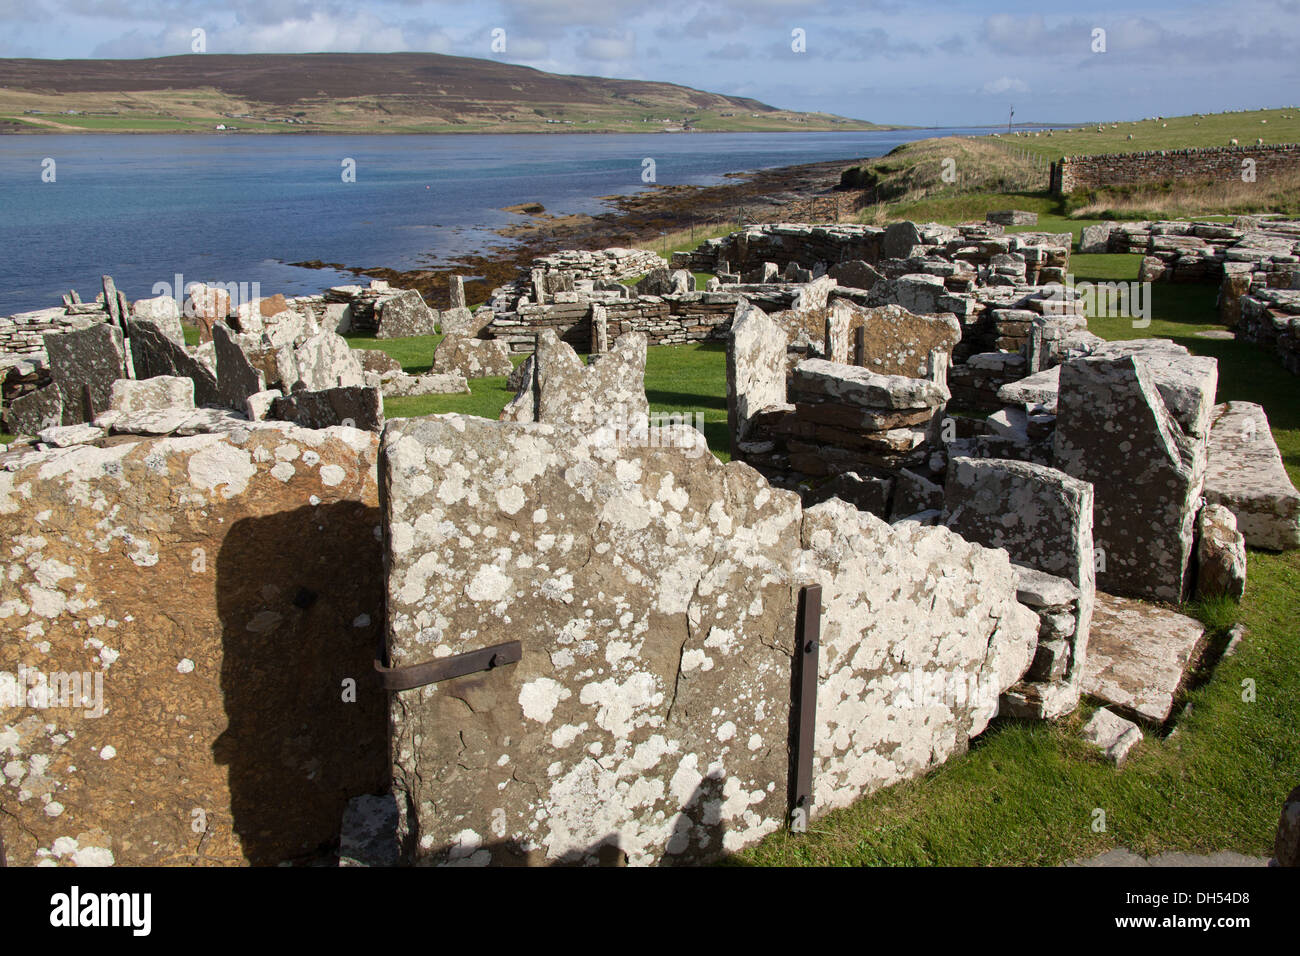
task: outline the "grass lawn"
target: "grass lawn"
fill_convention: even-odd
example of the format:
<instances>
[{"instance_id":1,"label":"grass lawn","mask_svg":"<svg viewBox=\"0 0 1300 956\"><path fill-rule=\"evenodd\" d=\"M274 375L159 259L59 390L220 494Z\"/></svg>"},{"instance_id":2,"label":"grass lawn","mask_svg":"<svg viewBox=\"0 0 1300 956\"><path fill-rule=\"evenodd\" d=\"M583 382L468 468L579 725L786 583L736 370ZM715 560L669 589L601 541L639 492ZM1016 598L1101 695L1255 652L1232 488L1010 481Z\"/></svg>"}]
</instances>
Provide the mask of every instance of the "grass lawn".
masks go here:
<instances>
[{"instance_id":1,"label":"grass lawn","mask_svg":"<svg viewBox=\"0 0 1300 956\"><path fill-rule=\"evenodd\" d=\"M1247 592L1240 607L1219 604L1184 608L1211 624L1212 648L1221 649L1227 627L1238 618L1250 629L1236 655L1195 676L1183 699L1193 707L1177 720L1178 734L1166 738L1150 733L1118 771L1078 737L1093 705L1053 724L997 719L970 749L920 778L886 788L842 810L814 818L806 835L776 834L730 860L737 865L1053 865L1122 845L1141 853L1230 850L1268 856L1282 798L1300 782L1300 682L1293 614L1300 605L1300 551L1280 555L1250 551ZM1155 284L1150 327L1137 329L1129 318L1093 318L1089 328L1108 339L1167 337L1220 361L1219 400L1250 400L1264 405L1293 481L1300 484L1300 388L1273 356L1249 344L1198 338L1194 333L1217 327L1213 285ZM703 411L708 441L720 458L726 459L725 349L717 344L650 348L645 387L654 411ZM494 417L511 397L500 378L472 382L473 395L390 400L385 406L390 417L457 411ZM1077 280L1135 280L1139 255L1074 255L1070 267ZM955 222L978 217L993 208L1035 208L1026 196L967 196L945 217L931 204L924 218ZM407 340L368 342L418 369L430 347ZM1067 220L1044 205L1037 230L1077 232L1092 221ZM1254 680L1258 699L1242 702L1242 680ZM1096 809L1105 811L1105 832L1093 831Z\"/></svg>"}]
</instances>

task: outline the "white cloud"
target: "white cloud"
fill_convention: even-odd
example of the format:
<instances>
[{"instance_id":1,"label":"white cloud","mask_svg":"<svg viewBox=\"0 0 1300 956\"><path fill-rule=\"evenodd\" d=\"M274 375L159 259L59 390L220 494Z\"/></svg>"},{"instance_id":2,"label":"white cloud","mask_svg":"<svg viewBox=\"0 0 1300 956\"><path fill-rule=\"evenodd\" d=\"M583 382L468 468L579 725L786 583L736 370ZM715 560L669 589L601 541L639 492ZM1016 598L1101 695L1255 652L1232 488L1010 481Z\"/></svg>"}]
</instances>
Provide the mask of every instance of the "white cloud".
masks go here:
<instances>
[{"instance_id":1,"label":"white cloud","mask_svg":"<svg viewBox=\"0 0 1300 956\"><path fill-rule=\"evenodd\" d=\"M981 89L984 94L993 95L1011 92L1018 93L1029 93L1029 86L1019 78L1004 75L996 79L986 82Z\"/></svg>"}]
</instances>

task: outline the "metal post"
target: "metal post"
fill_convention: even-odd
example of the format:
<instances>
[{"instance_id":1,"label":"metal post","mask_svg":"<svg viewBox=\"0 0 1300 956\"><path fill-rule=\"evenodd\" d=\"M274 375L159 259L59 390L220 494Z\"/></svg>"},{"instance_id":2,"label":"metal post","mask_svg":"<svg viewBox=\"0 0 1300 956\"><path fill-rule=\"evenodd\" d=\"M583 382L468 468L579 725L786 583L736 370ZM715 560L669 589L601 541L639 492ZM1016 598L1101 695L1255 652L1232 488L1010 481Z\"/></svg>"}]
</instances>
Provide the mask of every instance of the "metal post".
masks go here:
<instances>
[{"instance_id":1,"label":"metal post","mask_svg":"<svg viewBox=\"0 0 1300 956\"><path fill-rule=\"evenodd\" d=\"M794 760L794 784L791 795L790 828L792 832L805 832L813 804L812 778L815 742L821 603L821 585L813 584L801 588L798 608L796 657L799 681L799 692Z\"/></svg>"}]
</instances>

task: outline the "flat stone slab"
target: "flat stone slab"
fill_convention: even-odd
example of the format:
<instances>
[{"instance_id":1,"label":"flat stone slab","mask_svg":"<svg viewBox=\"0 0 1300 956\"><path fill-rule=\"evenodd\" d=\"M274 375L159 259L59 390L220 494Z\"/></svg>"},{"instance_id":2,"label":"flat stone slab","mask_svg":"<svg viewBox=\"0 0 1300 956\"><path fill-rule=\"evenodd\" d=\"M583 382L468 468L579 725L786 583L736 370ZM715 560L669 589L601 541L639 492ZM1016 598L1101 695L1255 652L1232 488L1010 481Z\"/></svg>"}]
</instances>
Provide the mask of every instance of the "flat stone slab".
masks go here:
<instances>
[{"instance_id":1,"label":"flat stone slab","mask_svg":"<svg viewBox=\"0 0 1300 956\"><path fill-rule=\"evenodd\" d=\"M998 400L1008 405L1027 404L1042 405L1052 412L1056 412L1059 387L1060 366L1058 365L1015 382L1002 386L997 393Z\"/></svg>"},{"instance_id":2,"label":"flat stone slab","mask_svg":"<svg viewBox=\"0 0 1300 956\"><path fill-rule=\"evenodd\" d=\"M819 398L867 408L906 409L935 408L949 400L950 394L945 386L927 379L877 374L866 369L818 359L806 359L795 367L791 391Z\"/></svg>"},{"instance_id":3,"label":"flat stone slab","mask_svg":"<svg viewBox=\"0 0 1300 956\"><path fill-rule=\"evenodd\" d=\"M1238 528L1249 546L1274 550L1286 550L1300 547L1300 494L1292 484L1270 430L1267 417L1261 405L1244 402L1229 402L1214 407L1210 431L1204 493L1207 503L1224 505L1236 516Z\"/></svg>"},{"instance_id":4,"label":"flat stone slab","mask_svg":"<svg viewBox=\"0 0 1300 956\"><path fill-rule=\"evenodd\" d=\"M1167 720L1173 707L1175 693L1181 685L1188 667L1194 662L1203 645L1204 629L1200 622L1184 615L1139 601L1114 596L1097 591L1083 679L1083 692L1113 706L1122 713L1160 726Z\"/></svg>"}]
</instances>

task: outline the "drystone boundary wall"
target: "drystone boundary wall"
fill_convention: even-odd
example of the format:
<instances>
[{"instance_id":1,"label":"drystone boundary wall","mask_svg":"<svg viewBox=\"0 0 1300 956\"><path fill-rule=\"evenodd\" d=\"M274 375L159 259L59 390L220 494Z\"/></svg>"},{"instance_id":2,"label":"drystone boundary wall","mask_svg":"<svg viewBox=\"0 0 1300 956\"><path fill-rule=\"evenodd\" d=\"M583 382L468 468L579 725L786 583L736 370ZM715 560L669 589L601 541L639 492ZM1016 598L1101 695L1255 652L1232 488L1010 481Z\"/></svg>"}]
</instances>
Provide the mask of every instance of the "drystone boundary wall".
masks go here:
<instances>
[{"instance_id":1,"label":"drystone boundary wall","mask_svg":"<svg viewBox=\"0 0 1300 956\"><path fill-rule=\"evenodd\" d=\"M1174 179L1193 180L1223 179L1240 181L1243 160L1254 160L1257 180L1300 169L1300 143L1261 146L1233 146L1091 155L1065 157L1051 165L1051 191L1058 195L1067 195L1080 189L1162 182Z\"/></svg>"},{"instance_id":2,"label":"drystone boundary wall","mask_svg":"<svg viewBox=\"0 0 1300 956\"><path fill-rule=\"evenodd\" d=\"M891 527L836 500L804 512L795 494L778 491L743 463L720 464L695 434L695 446L620 447L610 429L493 423L459 415L390 422L384 434L381 466L388 549L388 652L395 668L516 640L523 645L519 663L393 695L393 760L400 843L409 861L434 864L593 863L623 853L633 865L707 860L772 833L787 821L795 619L800 585L821 584L825 602L815 753L815 814L923 770L963 749L996 712L996 697L1027 669L1037 633L1037 617L1015 600L1015 573L1004 553L971 544L943 528Z\"/></svg>"}]
</instances>

